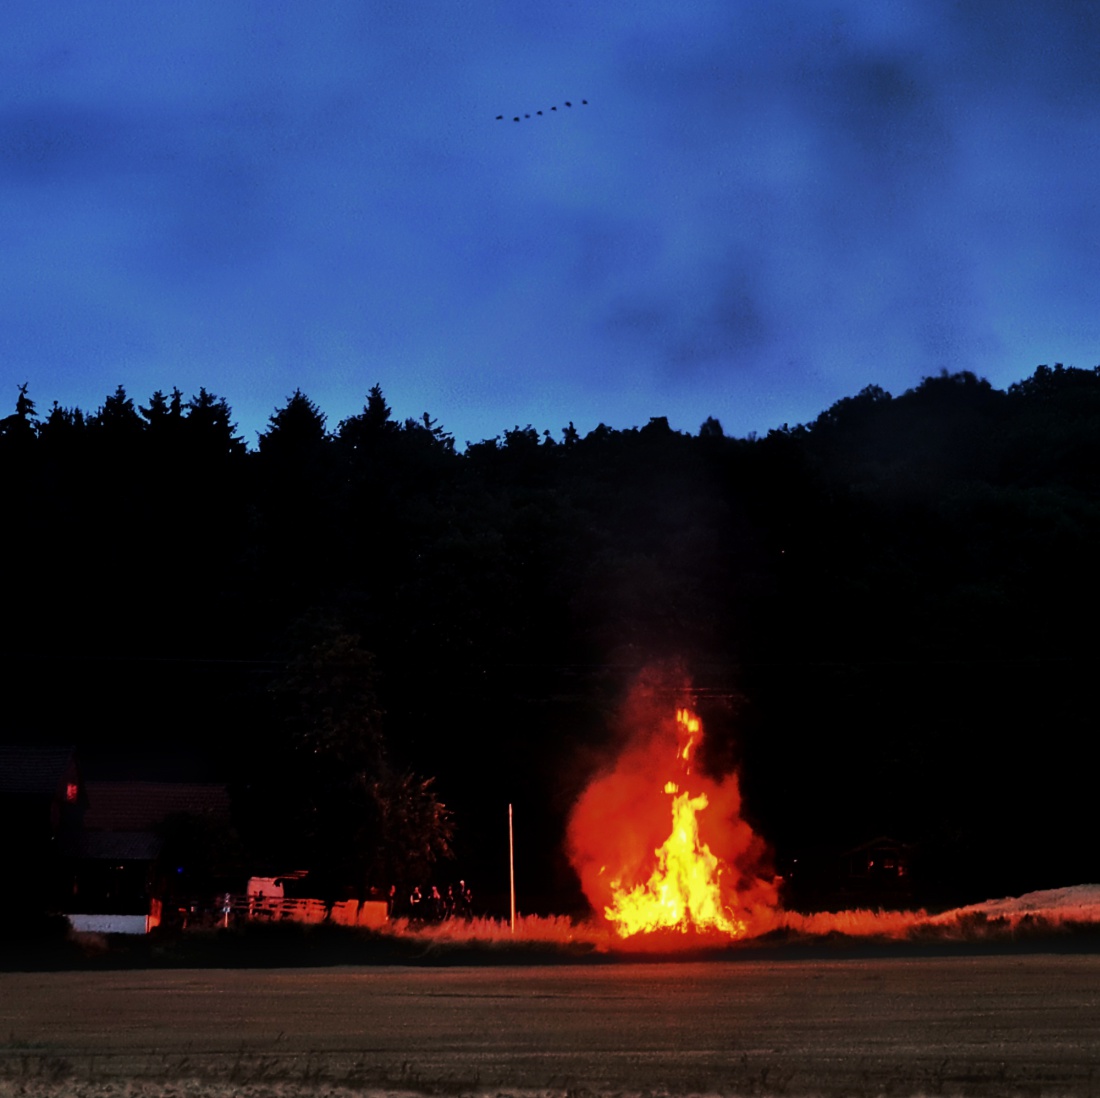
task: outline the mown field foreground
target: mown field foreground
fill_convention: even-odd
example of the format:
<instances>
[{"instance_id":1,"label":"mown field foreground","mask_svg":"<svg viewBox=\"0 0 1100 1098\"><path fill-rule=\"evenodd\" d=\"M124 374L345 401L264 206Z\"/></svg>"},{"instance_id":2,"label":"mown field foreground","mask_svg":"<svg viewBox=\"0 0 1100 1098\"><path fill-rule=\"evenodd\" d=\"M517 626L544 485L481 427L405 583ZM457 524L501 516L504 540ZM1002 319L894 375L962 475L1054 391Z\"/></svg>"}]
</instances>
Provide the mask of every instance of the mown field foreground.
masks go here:
<instances>
[{"instance_id":1,"label":"mown field foreground","mask_svg":"<svg viewBox=\"0 0 1100 1098\"><path fill-rule=\"evenodd\" d=\"M0 974L0 1095L82 1095L422 1093L450 1094L999 1095L1090 1095L1100 1088L1100 955L1006 954L979 956L497 967L32 972Z\"/></svg>"}]
</instances>

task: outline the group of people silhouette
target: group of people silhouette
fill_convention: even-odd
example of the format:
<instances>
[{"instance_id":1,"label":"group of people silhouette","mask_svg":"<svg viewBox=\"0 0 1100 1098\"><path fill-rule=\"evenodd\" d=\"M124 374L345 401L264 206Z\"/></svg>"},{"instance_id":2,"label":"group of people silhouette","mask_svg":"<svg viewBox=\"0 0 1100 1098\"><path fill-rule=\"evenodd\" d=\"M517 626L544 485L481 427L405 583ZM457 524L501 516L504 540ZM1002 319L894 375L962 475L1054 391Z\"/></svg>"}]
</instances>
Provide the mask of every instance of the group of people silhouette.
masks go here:
<instances>
[{"instance_id":1,"label":"group of people silhouette","mask_svg":"<svg viewBox=\"0 0 1100 1098\"><path fill-rule=\"evenodd\" d=\"M468 920L472 917L472 891L465 880L460 879L456 884L448 884L442 889L436 885L425 886L423 890L419 885L413 886L406 897L395 886L391 886L388 902L388 915L392 918L404 917L418 922L441 922L448 919L457 918Z\"/></svg>"}]
</instances>

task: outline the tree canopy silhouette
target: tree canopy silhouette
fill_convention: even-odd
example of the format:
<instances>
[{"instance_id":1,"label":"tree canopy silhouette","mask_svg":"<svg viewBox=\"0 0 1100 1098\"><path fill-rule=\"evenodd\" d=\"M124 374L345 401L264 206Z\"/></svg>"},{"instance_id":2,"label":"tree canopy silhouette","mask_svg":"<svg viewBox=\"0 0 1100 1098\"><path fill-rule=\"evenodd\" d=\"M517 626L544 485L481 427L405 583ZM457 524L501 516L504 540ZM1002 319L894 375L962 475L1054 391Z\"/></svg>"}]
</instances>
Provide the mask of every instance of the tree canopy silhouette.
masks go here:
<instances>
[{"instance_id":1,"label":"tree canopy silhouette","mask_svg":"<svg viewBox=\"0 0 1100 1098\"><path fill-rule=\"evenodd\" d=\"M606 717L628 677L647 662L676 656L694 670L703 698L714 698L710 742L716 758L742 765L746 808L783 857L891 833L929 850L942 892L1052 885L1100 872L1089 844L1087 769L1073 763L1091 732L1091 677L1098 641L1081 627L1100 603L1100 372L1052 365L1002 392L968 372L941 373L896 396L872 385L802 424L743 439L728 436L711 416L690 436L656 415L640 428L550 431L519 424L461 450L433 416L396 418L378 384L336 429L300 388L275 410L253 451L239 438L228 403L204 388L187 399L177 388L136 403L121 385L92 413L53 402L45 416L25 384L0 422L0 469L9 502L9 584L0 640L11 725L101 744L185 743L249 785L261 769L270 788L299 786L297 833L334 883L424 871L450 847L468 874L502 882L491 837L508 800L530 802L529 846L549 908L573 887L560 853L561 821L609 735ZM262 686L275 666L302 684L276 704ZM359 667L361 695L338 689L343 664ZM331 623L291 640L296 622ZM273 742L282 770L265 771Z\"/></svg>"}]
</instances>

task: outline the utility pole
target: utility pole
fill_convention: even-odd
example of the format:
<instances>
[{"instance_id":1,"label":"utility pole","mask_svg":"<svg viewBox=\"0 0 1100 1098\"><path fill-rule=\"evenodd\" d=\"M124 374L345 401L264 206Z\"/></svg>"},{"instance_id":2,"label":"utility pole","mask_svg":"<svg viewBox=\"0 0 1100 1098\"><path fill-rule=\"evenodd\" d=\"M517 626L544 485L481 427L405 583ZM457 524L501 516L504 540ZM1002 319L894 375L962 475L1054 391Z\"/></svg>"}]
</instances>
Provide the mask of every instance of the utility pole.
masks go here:
<instances>
[{"instance_id":1,"label":"utility pole","mask_svg":"<svg viewBox=\"0 0 1100 1098\"><path fill-rule=\"evenodd\" d=\"M510 922L511 932L514 936L515 928L515 892L514 859L513 820L513 806L509 802L508 810L509 840L510 895Z\"/></svg>"}]
</instances>

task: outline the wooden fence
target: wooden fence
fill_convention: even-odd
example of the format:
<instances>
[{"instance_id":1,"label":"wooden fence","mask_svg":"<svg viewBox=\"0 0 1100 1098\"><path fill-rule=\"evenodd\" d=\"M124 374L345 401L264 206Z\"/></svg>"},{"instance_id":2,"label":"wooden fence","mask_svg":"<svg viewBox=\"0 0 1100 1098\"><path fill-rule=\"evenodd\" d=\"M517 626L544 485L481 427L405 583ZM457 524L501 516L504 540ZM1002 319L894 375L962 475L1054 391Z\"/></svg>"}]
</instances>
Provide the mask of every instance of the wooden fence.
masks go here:
<instances>
[{"instance_id":1,"label":"wooden fence","mask_svg":"<svg viewBox=\"0 0 1100 1098\"><path fill-rule=\"evenodd\" d=\"M327 921L345 926L376 928L384 926L388 920L386 903L382 901L346 901L333 904L329 909L322 900L268 897L243 894L225 894L212 909L180 909L180 917L184 926L207 922L213 913L216 923L228 926L248 921L289 922L317 924Z\"/></svg>"}]
</instances>

